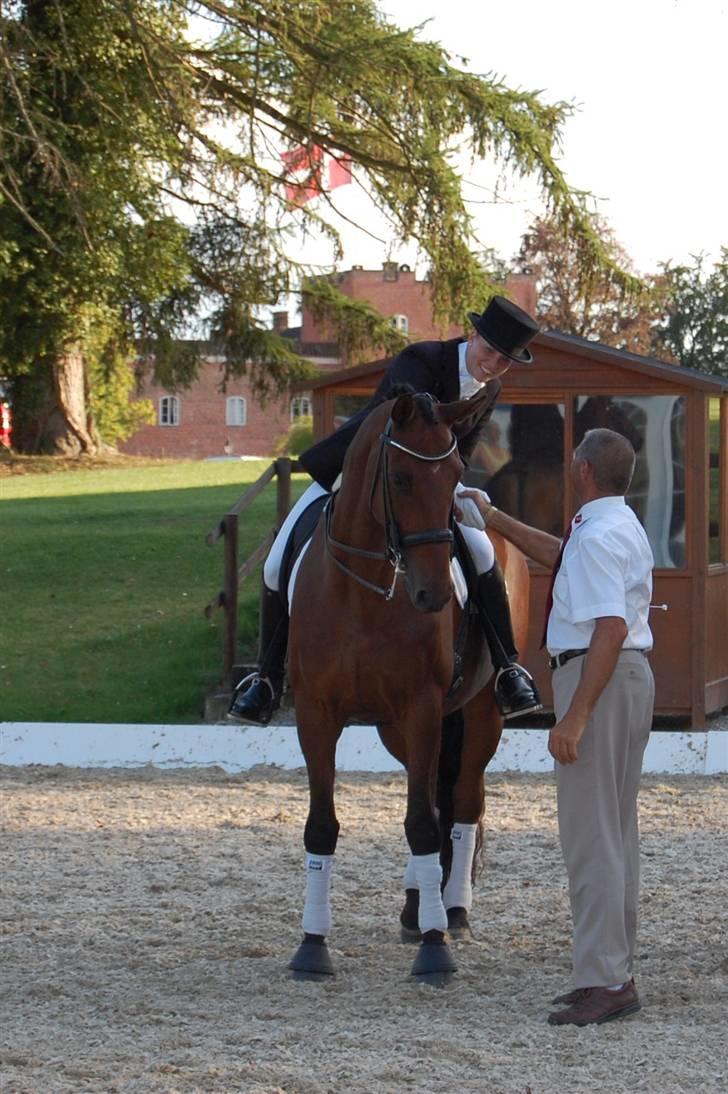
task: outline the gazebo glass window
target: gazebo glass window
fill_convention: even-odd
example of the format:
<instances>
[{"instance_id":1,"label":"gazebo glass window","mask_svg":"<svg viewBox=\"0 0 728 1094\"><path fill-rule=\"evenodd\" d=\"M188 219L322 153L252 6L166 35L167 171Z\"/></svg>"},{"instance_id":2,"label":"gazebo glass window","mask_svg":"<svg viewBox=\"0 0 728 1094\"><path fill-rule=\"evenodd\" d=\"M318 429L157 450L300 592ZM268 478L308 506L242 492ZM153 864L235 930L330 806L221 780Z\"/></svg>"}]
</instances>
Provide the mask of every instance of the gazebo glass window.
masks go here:
<instances>
[{"instance_id":1,"label":"gazebo glass window","mask_svg":"<svg viewBox=\"0 0 728 1094\"><path fill-rule=\"evenodd\" d=\"M370 401L371 395L336 395L334 403L334 420L335 428L340 428L349 418L353 416L366 406Z\"/></svg>"},{"instance_id":2,"label":"gazebo glass window","mask_svg":"<svg viewBox=\"0 0 728 1094\"><path fill-rule=\"evenodd\" d=\"M710 563L717 563L725 561L724 555L726 548L720 541L721 511L720 482L720 409L721 401L717 398L710 398L708 402L709 414L709 472L708 557Z\"/></svg>"},{"instance_id":3,"label":"gazebo glass window","mask_svg":"<svg viewBox=\"0 0 728 1094\"><path fill-rule=\"evenodd\" d=\"M574 409L574 442L577 446L588 429L602 427L610 428L628 437L634 446L637 458L635 472L627 499L644 527L654 555L656 568L682 568L686 565L685 522L686 401L683 396L669 395L620 396L586 395L576 397Z\"/></svg>"},{"instance_id":4,"label":"gazebo glass window","mask_svg":"<svg viewBox=\"0 0 728 1094\"><path fill-rule=\"evenodd\" d=\"M471 457L469 469L465 477L466 484L486 490L495 505L519 520L559 537L563 534L564 478L564 405L559 403L541 404L515 404L499 403L486 426L486 436L476 447Z\"/></svg>"}]
</instances>

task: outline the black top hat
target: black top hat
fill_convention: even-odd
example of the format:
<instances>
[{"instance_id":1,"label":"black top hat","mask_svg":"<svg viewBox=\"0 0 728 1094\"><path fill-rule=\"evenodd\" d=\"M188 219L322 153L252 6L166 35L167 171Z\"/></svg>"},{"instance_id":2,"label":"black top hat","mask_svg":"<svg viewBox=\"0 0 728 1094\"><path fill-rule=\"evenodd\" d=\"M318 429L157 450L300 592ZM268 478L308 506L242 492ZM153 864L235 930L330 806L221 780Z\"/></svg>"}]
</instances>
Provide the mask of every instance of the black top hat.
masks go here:
<instances>
[{"instance_id":1,"label":"black top hat","mask_svg":"<svg viewBox=\"0 0 728 1094\"><path fill-rule=\"evenodd\" d=\"M469 318L475 329L492 347L512 360L528 364L533 361L533 356L526 347L530 341L539 330L538 323L524 310L509 300L501 296L494 296L482 314L470 313Z\"/></svg>"}]
</instances>

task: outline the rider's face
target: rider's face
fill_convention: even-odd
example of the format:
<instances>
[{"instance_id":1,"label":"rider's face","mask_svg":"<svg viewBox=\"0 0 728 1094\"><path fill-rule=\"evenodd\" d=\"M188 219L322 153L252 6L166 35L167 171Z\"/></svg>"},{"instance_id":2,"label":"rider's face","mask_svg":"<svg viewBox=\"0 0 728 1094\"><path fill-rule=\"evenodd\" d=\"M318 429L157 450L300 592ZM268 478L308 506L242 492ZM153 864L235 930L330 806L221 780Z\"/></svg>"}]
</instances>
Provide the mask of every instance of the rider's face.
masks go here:
<instances>
[{"instance_id":1,"label":"rider's face","mask_svg":"<svg viewBox=\"0 0 728 1094\"><path fill-rule=\"evenodd\" d=\"M489 345L481 335L473 329L469 334L466 352L466 365L473 378L481 383L502 376L512 364L512 360Z\"/></svg>"}]
</instances>

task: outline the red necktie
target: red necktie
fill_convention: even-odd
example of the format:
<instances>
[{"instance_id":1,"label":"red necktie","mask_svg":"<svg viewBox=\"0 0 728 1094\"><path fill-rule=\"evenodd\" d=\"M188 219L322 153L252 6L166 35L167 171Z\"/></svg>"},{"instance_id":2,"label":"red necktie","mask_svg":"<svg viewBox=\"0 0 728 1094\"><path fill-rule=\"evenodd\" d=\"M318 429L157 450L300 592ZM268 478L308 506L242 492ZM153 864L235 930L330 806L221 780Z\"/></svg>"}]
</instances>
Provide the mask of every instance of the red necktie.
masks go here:
<instances>
[{"instance_id":1,"label":"red necktie","mask_svg":"<svg viewBox=\"0 0 728 1094\"><path fill-rule=\"evenodd\" d=\"M549 585L546 598L541 648L545 646L550 613L553 606L553 593L556 577L562 561L565 548L571 534L573 522L571 522L562 541L558 554L551 573Z\"/></svg>"}]
</instances>

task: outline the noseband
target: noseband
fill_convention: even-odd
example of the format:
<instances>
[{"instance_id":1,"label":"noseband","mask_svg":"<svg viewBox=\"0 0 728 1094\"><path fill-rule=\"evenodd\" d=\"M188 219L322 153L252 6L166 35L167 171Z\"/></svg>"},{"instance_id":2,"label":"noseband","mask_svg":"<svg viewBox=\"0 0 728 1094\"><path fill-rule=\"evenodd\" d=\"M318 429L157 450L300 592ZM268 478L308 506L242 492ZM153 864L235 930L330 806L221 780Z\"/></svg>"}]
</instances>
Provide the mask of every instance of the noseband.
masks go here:
<instances>
[{"instance_id":1,"label":"noseband","mask_svg":"<svg viewBox=\"0 0 728 1094\"><path fill-rule=\"evenodd\" d=\"M338 541L331 535L331 526L334 504L334 495L330 498L325 507L325 537L327 552L337 567L360 584L389 600L393 598L398 577L407 573L407 548L436 543L453 543L454 537L451 528L433 529L402 535L395 516L389 480L389 448L394 447L419 460L430 462L438 462L448 458L456 449L458 441L454 437L447 450L431 456L411 448L391 438L393 423L391 416L384 431L380 436L380 444L376 467L369 494L368 508L372 514L376 485L381 477L384 514L385 551L381 552L368 551ZM344 565L331 551L332 546L355 556L389 562L395 570L390 588L380 586L368 581Z\"/></svg>"}]
</instances>

